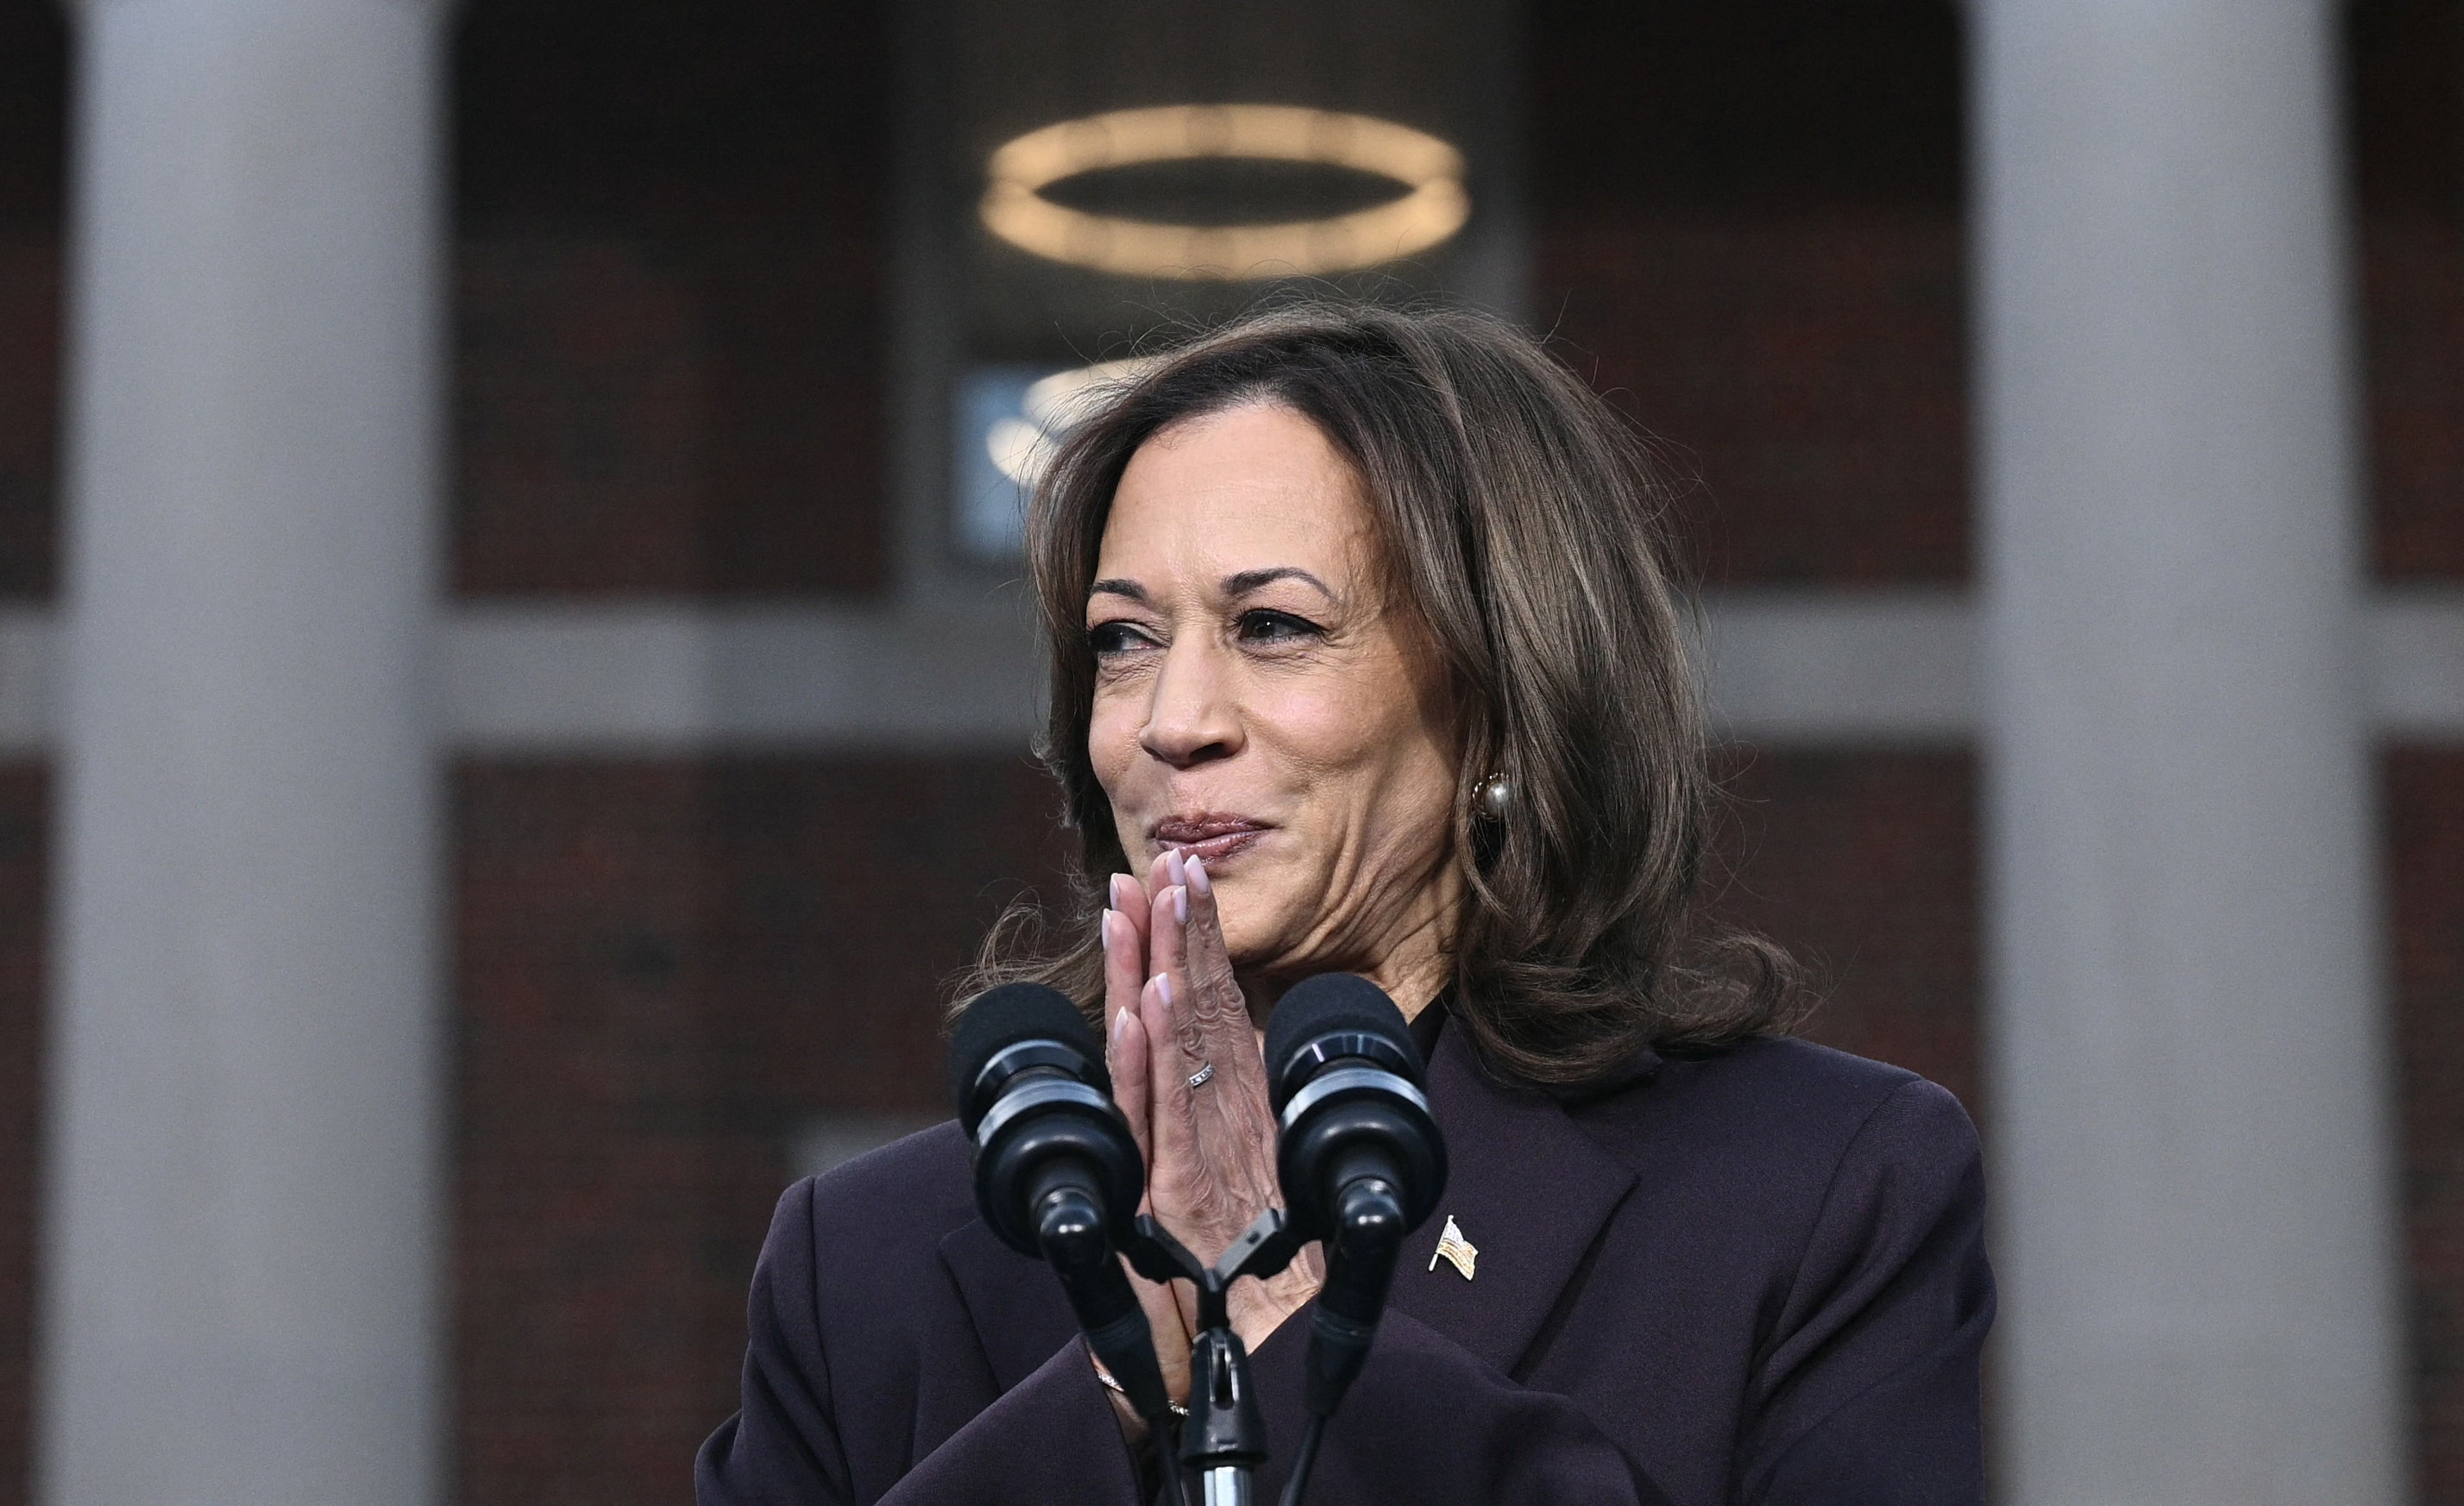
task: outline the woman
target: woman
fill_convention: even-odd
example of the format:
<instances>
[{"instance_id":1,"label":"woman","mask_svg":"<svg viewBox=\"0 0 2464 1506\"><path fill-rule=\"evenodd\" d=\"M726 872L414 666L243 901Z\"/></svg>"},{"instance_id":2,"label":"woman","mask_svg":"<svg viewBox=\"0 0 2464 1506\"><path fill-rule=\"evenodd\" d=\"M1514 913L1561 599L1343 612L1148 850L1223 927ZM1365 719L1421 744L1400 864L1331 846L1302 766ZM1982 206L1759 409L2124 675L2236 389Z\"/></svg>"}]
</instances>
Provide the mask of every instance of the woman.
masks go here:
<instances>
[{"instance_id":1,"label":"woman","mask_svg":"<svg viewBox=\"0 0 2464 1506\"><path fill-rule=\"evenodd\" d=\"M1372 1359L1328 1434L1309 1498L1328 1502L1978 1502L1980 1347L1992 1312L1976 1140L1954 1099L1913 1075L1789 1039L1786 959L1749 940L1688 937L1707 815L1705 735L1661 525L1664 495L1624 426L1548 355L1500 323L1470 316L1314 305L1253 317L1179 349L1087 419L1067 442L1032 511L1029 552L1053 668L1047 757L1093 879L1050 955L999 929L974 983L1038 977L1077 996L1104 1026L1116 1096L1148 1159L1150 1211L1207 1259L1279 1198L1259 1031L1285 987L1327 970L1369 975L1413 1018L1454 1169L1441 1212L1407 1244ZM965 1141L945 1124L789 1190L756 1272L742 1408L704 1448L696 1476L702 1503L1151 1500L1157 1451L1096 1370L1050 1274L1001 1246L974 1217ZM1259 1484L1278 1490L1298 1435L1307 1307L1323 1268L1312 1253L1273 1281L1241 1283L1232 1308L1278 1450ZM1177 1389L1187 1386L1189 1294L1140 1283L1157 1350Z\"/></svg>"}]
</instances>

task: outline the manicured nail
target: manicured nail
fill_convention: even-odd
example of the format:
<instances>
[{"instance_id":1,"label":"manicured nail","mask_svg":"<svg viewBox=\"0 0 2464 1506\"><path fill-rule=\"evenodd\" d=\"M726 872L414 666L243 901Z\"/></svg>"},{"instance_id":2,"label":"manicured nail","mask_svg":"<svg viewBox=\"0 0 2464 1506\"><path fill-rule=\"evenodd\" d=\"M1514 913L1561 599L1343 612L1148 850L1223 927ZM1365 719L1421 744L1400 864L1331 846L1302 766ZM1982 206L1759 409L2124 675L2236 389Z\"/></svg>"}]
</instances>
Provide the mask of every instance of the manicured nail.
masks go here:
<instances>
[{"instance_id":1,"label":"manicured nail","mask_svg":"<svg viewBox=\"0 0 2464 1506\"><path fill-rule=\"evenodd\" d=\"M1203 866L1202 860L1194 858L1185 865L1189 887L1201 897L1211 897L1211 880Z\"/></svg>"},{"instance_id":2,"label":"manicured nail","mask_svg":"<svg viewBox=\"0 0 2464 1506\"><path fill-rule=\"evenodd\" d=\"M1111 944L1111 932L1115 912L1108 907L1102 914L1099 924L1099 936L1102 947L1109 951Z\"/></svg>"},{"instance_id":3,"label":"manicured nail","mask_svg":"<svg viewBox=\"0 0 2464 1506\"><path fill-rule=\"evenodd\" d=\"M1175 848L1168 850L1167 868L1170 884L1176 886L1185 884L1185 864L1180 849Z\"/></svg>"},{"instance_id":4,"label":"manicured nail","mask_svg":"<svg viewBox=\"0 0 2464 1506\"><path fill-rule=\"evenodd\" d=\"M1188 919L1188 887L1178 886L1172 889L1174 912L1177 922L1185 925Z\"/></svg>"},{"instance_id":5,"label":"manicured nail","mask_svg":"<svg viewBox=\"0 0 2464 1506\"><path fill-rule=\"evenodd\" d=\"M1168 1008L1173 1004L1173 991L1168 974L1157 974L1154 980L1161 1002Z\"/></svg>"},{"instance_id":6,"label":"manicured nail","mask_svg":"<svg viewBox=\"0 0 2464 1506\"><path fill-rule=\"evenodd\" d=\"M1117 1047L1121 1040L1132 1013L1125 1008L1115 1015L1110 1028L1110 1038L1112 1045Z\"/></svg>"},{"instance_id":7,"label":"manicured nail","mask_svg":"<svg viewBox=\"0 0 2464 1506\"><path fill-rule=\"evenodd\" d=\"M1127 908L1124 886L1129 881L1128 876L1116 873L1109 880L1109 893L1111 905L1114 910Z\"/></svg>"}]
</instances>

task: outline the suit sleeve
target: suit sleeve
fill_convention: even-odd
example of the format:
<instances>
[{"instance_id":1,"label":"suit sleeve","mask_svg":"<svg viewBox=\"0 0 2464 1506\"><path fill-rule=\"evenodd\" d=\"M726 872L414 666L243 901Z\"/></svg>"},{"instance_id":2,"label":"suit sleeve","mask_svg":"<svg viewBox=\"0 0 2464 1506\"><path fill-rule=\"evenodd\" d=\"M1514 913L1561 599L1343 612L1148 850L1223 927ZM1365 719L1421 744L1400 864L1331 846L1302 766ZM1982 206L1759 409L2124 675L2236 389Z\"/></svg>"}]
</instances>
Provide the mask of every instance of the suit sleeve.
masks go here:
<instances>
[{"instance_id":1,"label":"suit sleeve","mask_svg":"<svg viewBox=\"0 0 2464 1506\"><path fill-rule=\"evenodd\" d=\"M1977 1506L1984 1498L1981 1426L1981 1353L1996 1302L1984 1242L1984 1183L1977 1136L1955 1098L1932 1082L1914 1080L1901 1086L1867 1118L1835 1172L1780 1317L1756 1364L1737 1470L1742 1500L1761 1506Z\"/></svg>"},{"instance_id":2,"label":"suit sleeve","mask_svg":"<svg viewBox=\"0 0 2464 1506\"><path fill-rule=\"evenodd\" d=\"M812 1187L803 1182L781 1199L756 1269L748 1311L749 1340L741 1385L741 1408L704 1444L694 1467L697 1506L935 1506L964 1501L974 1506L1044 1506L1064 1501L1130 1506L1139 1497L1135 1465L1082 1345L1073 1339L1022 1383L1001 1395L911 1466L864 1456L886 1440L861 1440L853 1453L842 1433L824 1336L815 1247Z\"/></svg>"}]
</instances>

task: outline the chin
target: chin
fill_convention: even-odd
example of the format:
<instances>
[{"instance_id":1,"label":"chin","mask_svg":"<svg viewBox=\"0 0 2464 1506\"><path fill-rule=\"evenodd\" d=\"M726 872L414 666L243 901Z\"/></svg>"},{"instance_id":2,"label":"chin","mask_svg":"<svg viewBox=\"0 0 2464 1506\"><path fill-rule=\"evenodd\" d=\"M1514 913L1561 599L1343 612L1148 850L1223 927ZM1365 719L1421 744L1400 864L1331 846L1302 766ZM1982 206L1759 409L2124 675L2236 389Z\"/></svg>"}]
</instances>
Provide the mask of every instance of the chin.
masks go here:
<instances>
[{"instance_id":1,"label":"chin","mask_svg":"<svg viewBox=\"0 0 2464 1506\"><path fill-rule=\"evenodd\" d=\"M1226 951L1236 971L1244 974L1267 973L1296 977L1309 975L1307 971L1291 972L1293 954L1290 942L1308 931L1304 917L1293 917L1295 924L1277 924L1269 926L1246 926L1234 923L1227 914L1224 928Z\"/></svg>"}]
</instances>

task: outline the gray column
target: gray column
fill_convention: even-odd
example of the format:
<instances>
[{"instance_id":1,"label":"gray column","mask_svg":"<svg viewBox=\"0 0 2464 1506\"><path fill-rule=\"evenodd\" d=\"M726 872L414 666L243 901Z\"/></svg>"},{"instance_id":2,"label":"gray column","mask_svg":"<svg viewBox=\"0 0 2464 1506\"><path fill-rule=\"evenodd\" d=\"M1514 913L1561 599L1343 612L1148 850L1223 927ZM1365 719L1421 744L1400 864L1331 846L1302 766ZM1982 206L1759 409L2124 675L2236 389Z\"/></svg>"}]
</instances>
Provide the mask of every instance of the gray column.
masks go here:
<instances>
[{"instance_id":1,"label":"gray column","mask_svg":"<svg viewBox=\"0 0 2464 1506\"><path fill-rule=\"evenodd\" d=\"M2342 220L2336 13L2326 0L1980 0L1971 8L1977 162L1992 1134L2004 1308L2000 1399L2006 1499L2023 1506L2394 1502L2405 1494L2370 765L2354 659L2357 471Z\"/></svg>"},{"instance_id":2,"label":"gray column","mask_svg":"<svg viewBox=\"0 0 2464 1506\"><path fill-rule=\"evenodd\" d=\"M439 1498L441 1337L435 805L426 702L437 470L439 14L421 0L83 0L78 42L69 369L67 623L38 1403L37 1498L56 1506L411 1506Z\"/></svg>"}]
</instances>

